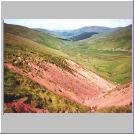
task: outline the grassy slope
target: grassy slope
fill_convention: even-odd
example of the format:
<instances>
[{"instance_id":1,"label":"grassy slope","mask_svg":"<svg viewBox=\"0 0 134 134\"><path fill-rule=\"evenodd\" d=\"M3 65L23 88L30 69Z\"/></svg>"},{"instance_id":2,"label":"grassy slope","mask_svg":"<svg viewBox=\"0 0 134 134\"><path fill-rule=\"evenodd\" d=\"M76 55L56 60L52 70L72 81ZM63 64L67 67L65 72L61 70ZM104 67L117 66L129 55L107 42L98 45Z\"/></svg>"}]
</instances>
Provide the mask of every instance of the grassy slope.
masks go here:
<instances>
[{"instance_id":1,"label":"grassy slope","mask_svg":"<svg viewBox=\"0 0 134 134\"><path fill-rule=\"evenodd\" d=\"M37 42L45 46L48 46L49 48L53 48L57 50L60 50L62 46L62 45L67 43L67 41L62 40L56 37L52 36L47 33L41 32L25 27L16 25L4 24L4 29L5 33L9 33L22 37L29 39L35 42Z\"/></svg>"},{"instance_id":2,"label":"grassy slope","mask_svg":"<svg viewBox=\"0 0 134 134\"><path fill-rule=\"evenodd\" d=\"M38 62L37 60L41 59L51 63L55 64L60 67L66 70L71 72L72 71L68 66L64 59L64 57L66 57L67 56L63 54L52 49L39 44L39 43L34 42L28 39L8 33L5 33L4 41L5 43L4 48L5 46L4 52L5 62L16 64L17 64L21 63L20 66L23 66L22 63L22 59L23 60L25 61L26 59L33 62ZM21 60L18 59L19 56ZM25 64L23 65L26 66Z\"/></svg>"},{"instance_id":3,"label":"grassy slope","mask_svg":"<svg viewBox=\"0 0 134 134\"><path fill-rule=\"evenodd\" d=\"M99 112L104 113L132 113L132 103L128 104L130 105L121 106L117 107L118 106L113 106L105 108L100 109L95 112L97 112L101 113Z\"/></svg>"},{"instance_id":4,"label":"grassy slope","mask_svg":"<svg viewBox=\"0 0 134 134\"><path fill-rule=\"evenodd\" d=\"M132 46L131 47L132 37L132 26L131 25L124 28L119 28L112 32L101 34L96 35L89 39L81 42L82 43L79 43L80 46L84 44L83 43L87 46L88 45L90 49L96 49L94 50L103 49L112 50L112 49L116 50L120 48L120 49L131 50Z\"/></svg>"}]
</instances>

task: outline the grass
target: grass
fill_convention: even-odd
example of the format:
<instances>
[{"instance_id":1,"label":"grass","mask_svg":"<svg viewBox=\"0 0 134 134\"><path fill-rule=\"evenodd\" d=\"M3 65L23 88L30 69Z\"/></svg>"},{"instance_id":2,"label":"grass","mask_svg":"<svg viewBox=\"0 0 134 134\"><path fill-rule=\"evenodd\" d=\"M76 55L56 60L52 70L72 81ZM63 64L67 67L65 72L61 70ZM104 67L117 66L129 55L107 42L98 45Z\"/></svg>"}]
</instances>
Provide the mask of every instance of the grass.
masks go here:
<instances>
[{"instance_id":1,"label":"grass","mask_svg":"<svg viewBox=\"0 0 134 134\"><path fill-rule=\"evenodd\" d=\"M72 113L79 112L86 113L84 112L89 112L90 108L85 106L81 106L81 105L66 99L63 97L57 95L52 92L51 92L44 87L43 87L27 78L24 76L19 75L13 72L6 68L4 70L4 101L5 103L10 102L16 101L17 100L23 98L25 99L25 103L29 104L33 107L44 109L48 109L48 111L52 113L63 112L68 112ZM6 107L6 111L7 110L11 108Z\"/></svg>"},{"instance_id":2,"label":"grass","mask_svg":"<svg viewBox=\"0 0 134 134\"><path fill-rule=\"evenodd\" d=\"M105 108L104 108L97 110L97 112L106 113L131 113L132 111L132 103L128 104L130 105L122 106L113 106Z\"/></svg>"}]
</instances>

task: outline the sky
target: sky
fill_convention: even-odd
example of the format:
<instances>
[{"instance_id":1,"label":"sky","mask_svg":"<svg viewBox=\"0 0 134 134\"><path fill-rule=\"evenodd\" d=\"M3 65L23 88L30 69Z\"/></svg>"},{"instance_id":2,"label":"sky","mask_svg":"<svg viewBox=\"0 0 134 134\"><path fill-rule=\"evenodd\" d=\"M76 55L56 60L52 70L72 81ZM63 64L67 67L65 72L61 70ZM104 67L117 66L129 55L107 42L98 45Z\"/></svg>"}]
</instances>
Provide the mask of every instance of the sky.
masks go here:
<instances>
[{"instance_id":1,"label":"sky","mask_svg":"<svg viewBox=\"0 0 134 134\"><path fill-rule=\"evenodd\" d=\"M4 22L8 24L15 24L25 26L31 28L41 28L51 30L71 30L79 28L86 26L102 26L114 28L117 27L121 27L128 26L126 25L132 24L132 20L130 19L5 19Z\"/></svg>"}]
</instances>

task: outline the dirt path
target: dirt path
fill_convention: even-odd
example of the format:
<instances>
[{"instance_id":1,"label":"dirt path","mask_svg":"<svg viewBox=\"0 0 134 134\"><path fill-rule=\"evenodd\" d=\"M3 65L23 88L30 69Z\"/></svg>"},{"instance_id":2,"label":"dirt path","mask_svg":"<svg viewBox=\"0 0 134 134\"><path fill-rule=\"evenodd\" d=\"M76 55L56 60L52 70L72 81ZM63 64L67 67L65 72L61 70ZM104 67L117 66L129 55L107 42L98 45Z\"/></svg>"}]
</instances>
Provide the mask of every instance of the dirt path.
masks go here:
<instances>
[{"instance_id":1,"label":"dirt path","mask_svg":"<svg viewBox=\"0 0 134 134\"><path fill-rule=\"evenodd\" d=\"M66 60L66 61L70 67L74 70L74 74L72 74L67 71L63 70L55 65L50 63L45 62L43 63L39 66L30 62L28 64L32 71L27 73L25 73L23 69L20 69L16 67L11 64L4 64L5 66L6 67L19 74L24 75L36 82L44 86L49 90L68 99L72 100L83 105L92 106L96 106L99 108L106 106L117 105L125 105L131 101L131 94L132 86L129 86L125 88L123 88L124 90L117 88L116 85L110 82L105 80L91 71L86 70L79 65L70 60ZM122 93L125 92L127 93Z\"/></svg>"}]
</instances>

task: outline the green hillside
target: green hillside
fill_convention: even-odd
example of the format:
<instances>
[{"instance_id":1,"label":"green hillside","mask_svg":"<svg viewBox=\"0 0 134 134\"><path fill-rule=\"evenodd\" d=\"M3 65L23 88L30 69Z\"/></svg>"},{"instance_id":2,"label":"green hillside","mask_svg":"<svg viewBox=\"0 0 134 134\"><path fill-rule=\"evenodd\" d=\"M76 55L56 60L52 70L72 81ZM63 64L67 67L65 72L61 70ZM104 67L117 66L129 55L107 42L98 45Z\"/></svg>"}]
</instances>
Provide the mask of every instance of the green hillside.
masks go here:
<instances>
[{"instance_id":1,"label":"green hillside","mask_svg":"<svg viewBox=\"0 0 134 134\"><path fill-rule=\"evenodd\" d=\"M4 29L5 33L8 33L13 34L17 36L23 37L31 40L35 42L37 42L41 44L49 47L52 48L59 50L61 49L61 45L64 44L66 44L66 41L62 40L47 33L41 32L36 30L21 26L16 25L4 24Z\"/></svg>"},{"instance_id":2,"label":"green hillside","mask_svg":"<svg viewBox=\"0 0 134 134\"><path fill-rule=\"evenodd\" d=\"M128 26L124 28L119 28L117 29L112 32L105 33L103 34L99 34L91 38L80 43L79 42L79 46L84 45L89 46L88 48L92 49L101 50L106 50L106 49L110 51L118 51L118 50L120 51L131 50L132 46L131 47L132 37L132 26L130 26L132 25Z\"/></svg>"},{"instance_id":3,"label":"green hillside","mask_svg":"<svg viewBox=\"0 0 134 134\"><path fill-rule=\"evenodd\" d=\"M20 36L12 35L14 34L5 33L4 38L5 45L4 54L4 62L10 63L14 64L18 66L24 66L25 68L26 64L24 62L24 65L22 61L25 61L25 59L29 59L28 60L36 63L37 62L41 61L41 59L54 64L66 70L71 71L71 69L70 69L65 61L63 56L67 56L63 54L59 52L59 54L57 51L50 48L44 46L38 43L37 43L25 38L21 38Z\"/></svg>"}]
</instances>

